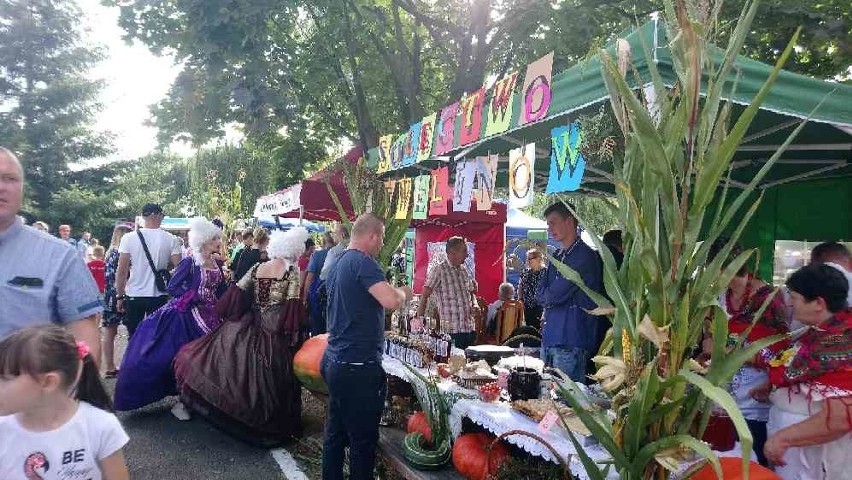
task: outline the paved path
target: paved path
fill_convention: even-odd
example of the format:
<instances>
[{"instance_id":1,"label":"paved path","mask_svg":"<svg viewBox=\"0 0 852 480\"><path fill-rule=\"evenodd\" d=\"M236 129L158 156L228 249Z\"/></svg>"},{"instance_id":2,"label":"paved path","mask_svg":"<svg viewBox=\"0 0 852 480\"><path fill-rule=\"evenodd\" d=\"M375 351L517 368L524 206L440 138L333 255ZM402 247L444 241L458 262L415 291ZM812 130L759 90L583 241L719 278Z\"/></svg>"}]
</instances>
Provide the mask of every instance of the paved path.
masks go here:
<instances>
[{"instance_id":1,"label":"paved path","mask_svg":"<svg viewBox=\"0 0 852 480\"><path fill-rule=\"evenodd\" d=\"M255 448L230 437L200 419L195 419L185 422L177 421L169 411L177 398L173 397L134 412L122 412L117 414L131 439L124 451L132 480L276 480L287 478L270 450ZM126 344L126 335L122 328L116 347L120 356ZM104 382L111 394L115 385L115 380L109 379ZM289 480L296 480L291 471Z\"/></svg>"}]
</instances>

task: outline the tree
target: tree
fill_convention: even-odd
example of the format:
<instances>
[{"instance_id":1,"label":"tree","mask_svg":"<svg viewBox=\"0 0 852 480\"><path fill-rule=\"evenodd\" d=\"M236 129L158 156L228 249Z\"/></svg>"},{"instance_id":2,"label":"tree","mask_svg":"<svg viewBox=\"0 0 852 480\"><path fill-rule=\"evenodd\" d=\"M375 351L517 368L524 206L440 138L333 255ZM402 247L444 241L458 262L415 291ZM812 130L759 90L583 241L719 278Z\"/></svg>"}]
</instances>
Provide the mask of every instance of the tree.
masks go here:
<instances>
[{"instance_id":1,"label":"tree","mask_svg":"<svg viewBox=\"0 0 852 480\"><path fill-rule=\"evenodd\" d=\"M852 65L852 3L841 0L823 0L804 2L793 0L764 0L759 5L759 11L752 26L753 34L746 39L743 54L770 64L776 61L797 29L802 28L794 54L784 69L820 78L831 78L839 76L849 79ZM734 21L744 5L744 0L734 0L724 3L722 13L723 25ZM723 34L722 39L728 38Z\"/></svg>"},{"instance_id":2,"label":"tree","mask_svg":"<svg viewBox=\"0 0 852 480\"><path fill-rule=\"evenodd\" d=\"M100 51L86 45L81 35L80 19L81 13L74 0L0 0L0 112L0 133L4 146L19 154L26 173L28 204L32 209L45 213L51 211L53 195L67 185L70 164L105 155L110 151L110 138L107 134L95 132L90 125L98 108L97 100L102 84L86 78L86 73L100 57Z\"/></svg>"}]
</instances>

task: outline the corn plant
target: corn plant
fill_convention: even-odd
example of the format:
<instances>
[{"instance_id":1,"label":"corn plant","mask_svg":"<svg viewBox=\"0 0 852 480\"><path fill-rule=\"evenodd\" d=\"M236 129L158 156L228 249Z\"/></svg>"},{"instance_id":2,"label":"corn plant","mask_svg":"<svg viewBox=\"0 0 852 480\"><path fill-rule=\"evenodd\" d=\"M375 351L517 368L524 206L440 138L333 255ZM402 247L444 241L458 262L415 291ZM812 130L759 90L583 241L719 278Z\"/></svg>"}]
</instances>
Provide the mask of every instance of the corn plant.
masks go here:
<instances>
[{"instance_id":1,"label":"corn plant","mask_svg":"<svg viewBox=\"0 0 852 480\"><path fill-rule=\"evenodd\" d=\"M753 196L756 187L803 126L803 121L741 192L729 191L724 176L729 175L732 158L795 44L798 31L781 55L774 70L751 103L735 119L731 103L722 100L723 88L731 88L735 62L756 11L756 3L747 2L731 34L721 62L711 61L720 1L667 0L664 15L677 82L667 89L653 61L648 60L651 78L630 82L629 60L602 52L602 71L611 99L611 106L624 138L624 155L615 157L613 174L618 208L613 210L623 228L624 262L618 270L610 252L594 237L604 262L604 283L609 299L586 288L575 271L550 257L563 276L577 283L599 306L599 312L610 314L613 325L609 352L593 359L600 367L593 377L613 396L614 422L601 413L583 411L587 400L565 379L563 394L592 433L613 457L611 465L622 479L666 478L684 461L698 455L709 460L721 477L720 463L708 445L700 440L713 404L725 409L734 423L743 448L743 466L747 470L752 441L745 419L724 387L743 364L778 337L756 341L747 348L726 350L727 318L717 300L735 274L754 252L749 250L729 260L731 250L761 200ZM690 359L705 325L709 325L713 340L712 364L705 369ZM656 114L651 113L636 85L651 81L656 94ZM591 479L604 479L603 468L576 447ZM725 232L731 239L717 256L708 262L709 246ZM650 59L649 47L643 45L644 55Z\"/></svg>"},{"instance_id":2,"label":"corn plant","mask_svg":"<svg viewBox=\"0 0 852 480\"><path fill-rule=\"evenodd\" d=\"M396 219L392 193L387 191L375 172L368 168L363 158L354 164L344 161L337 167L342 169L346 188L356 215L371 212L384 220L385 228L385 236L384 245L376 261L385 269L389 268L392 256L404 238L405 233L411 223L413 212L410 208L406 219ZM351 223L337 194L328 181L326 176L326 187L337 209L342 222L351 232Z\"/></svg>"}]
</instances>

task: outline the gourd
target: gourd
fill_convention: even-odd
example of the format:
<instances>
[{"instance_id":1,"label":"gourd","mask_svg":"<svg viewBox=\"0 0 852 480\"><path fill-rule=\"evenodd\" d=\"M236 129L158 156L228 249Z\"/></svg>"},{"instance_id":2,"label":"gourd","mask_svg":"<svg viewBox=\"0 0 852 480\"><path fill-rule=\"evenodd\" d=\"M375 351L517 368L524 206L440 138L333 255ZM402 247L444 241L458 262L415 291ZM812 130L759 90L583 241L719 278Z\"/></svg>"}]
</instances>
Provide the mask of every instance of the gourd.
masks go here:
<instances>
[{"instance_id":1,"label":"gourd","mask_svg":"<svg viewBox=\"0 0 852 480\"><path fill-rule=\"evenodd\" d=\"M498 442L491 447L496 437L483 433L470 433L459 436L456 440L452 452L452 460L457 471L468 480L486 480L489 474L497 471L502 463L506 462L510 457L510 452L502 443ZM487 462L488 454L486 448L491 448L490 461L490 468Z\"/></svg>"},{"instance_id":2,"label":"gourd","mask_svg":"<svg viewBox=\"0 0 852 480\"><path fill-rule=\"evenodd\" d=\"M432 441L432 433L428 418L424 412L419 411L412 414L407 423L407 433L421 433L425 439L426 445L431 445Z\"/></svg>"},{"instance_id":3,"label":"gourd","mask_svg":"<svg viewBox=\"0 0 852 480\"><path fill-rule=\"evenodd\" d=\"M294 373L296 377L306 389L315 393L328 394L328 388L320 373L320 364L326 348L328 340L328 334L321 334L308 339L294 356L293 365Z\"/></svg>"}]
</instances>

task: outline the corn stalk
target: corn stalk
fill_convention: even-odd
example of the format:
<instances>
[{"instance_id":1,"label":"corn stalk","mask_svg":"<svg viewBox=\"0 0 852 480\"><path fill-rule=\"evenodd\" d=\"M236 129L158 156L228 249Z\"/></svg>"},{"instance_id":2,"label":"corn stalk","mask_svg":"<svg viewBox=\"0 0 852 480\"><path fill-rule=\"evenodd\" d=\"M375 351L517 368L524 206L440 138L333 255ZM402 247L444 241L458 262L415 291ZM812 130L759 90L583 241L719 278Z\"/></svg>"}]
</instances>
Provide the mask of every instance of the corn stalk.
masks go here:
<instances>
[{"instance_id":1,"label":"corn stalk","mask_svg":"<svg viewBox=\"0 0 852 480\"><path fill-rule=\"evenodd\" d=\"M711 61L719 1L667 0L664 16L677 80L673 88L666 87L646 45L642 45L652 77L630 84L630 68L619 70L619 60L602 51L602 71L610 96L612 108L625 139L625 156L613 159L619 222L623 228L624 262L619 271L609 250L593 235L604 262L604 283L609 299L587 289L576 272L551 257L552 262L566 278L576 282L599 306L613 311L608 356L595 357L601 368L595 377L612 392L615 421L583 410L587 400L565 378L562 392L587 427L610 453L620 479L665 479L680 463L696 454L710 461L721 479L720 462L701 438L713 402L726 410L735 424L744 451L743 466L747 470L753 441L743 416L724 387L740 367L760 349L778 340L773 337L727 353L727 319L717 300L737 271L754 252L747 251L728 262L731 249L761 201L753 196L757 186L804 125L803 121L741 192L728 192L725 179L736 151L798 39L798 31L779 58L772 73L753 100L737 118L732 118L732 105L722 100L723 88L736 88L728 81L758 6L747 0L720 63ZM712 319L713 362L702 376L691 370L689 361L706 319ZM635 85L649 80L656 92L658 115L652 115ZM577 448L591 479L604 479L603 468ZM709 263L709 247L726 231L731 242Z\"/></svg>"},{"instance_id":2,"label":"corn stalk","mask_svg":"<svg viewBox=\"0 0 852 480\"><path fill-rule=\"evenodd\" d=\"M409 209L406 220L396 219L393 199L375 172L368 168L363 158L354 164L344 161L336 167L342 169L347 192L349 196L356 215L371 212L384 220L385 230L384 246L376 260L386 271L390 266L392 256L404 238L405 234L411 223L413 210ZM339 197L329 182L330 177L326 177L326 187L337 209L342 222L351 231L351 222L346 214Z\"/></svg>"}]
</instances>

